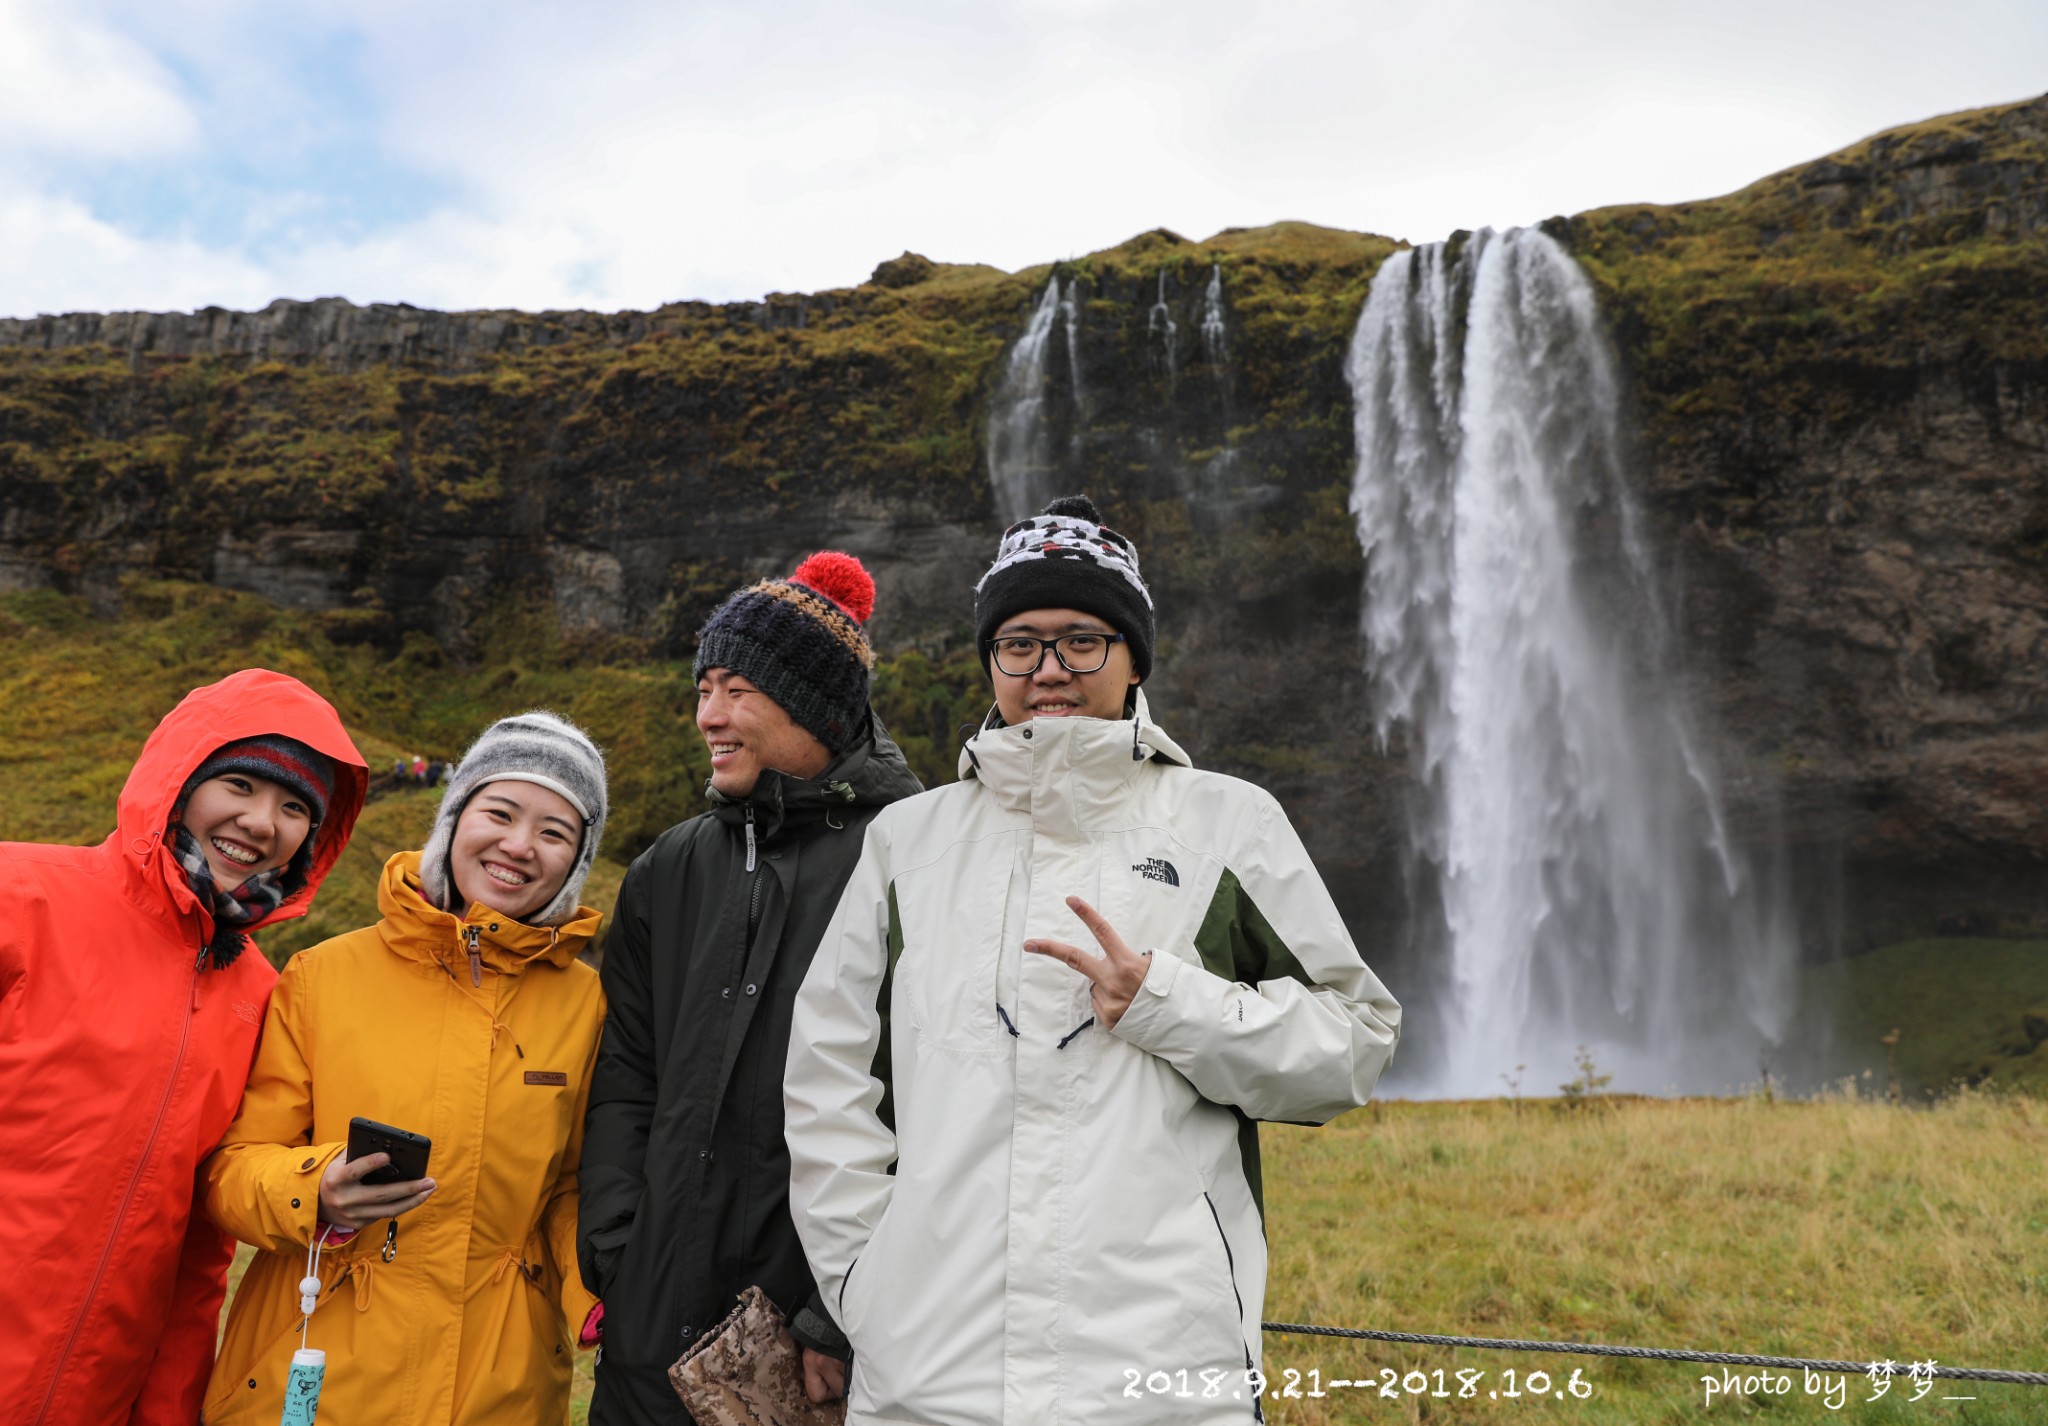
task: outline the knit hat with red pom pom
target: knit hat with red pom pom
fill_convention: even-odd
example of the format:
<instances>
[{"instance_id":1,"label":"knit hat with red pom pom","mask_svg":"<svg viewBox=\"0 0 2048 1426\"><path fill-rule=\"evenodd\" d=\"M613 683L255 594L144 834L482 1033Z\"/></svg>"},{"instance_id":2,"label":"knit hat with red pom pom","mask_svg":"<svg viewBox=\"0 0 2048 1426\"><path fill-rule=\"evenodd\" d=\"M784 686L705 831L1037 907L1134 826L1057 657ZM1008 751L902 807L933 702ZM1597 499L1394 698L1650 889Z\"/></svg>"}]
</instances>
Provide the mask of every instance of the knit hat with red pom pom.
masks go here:
<instances>
[{"instance_id":1,"label":"knit hat with red pom pom","mask_svg":"<svg viewBox=\"0 0 2048 1426\"><path fill-rule=\"evenodd\" d=\"M866 726L872 651L862 628L874 608L875 588L873 579L854 555L825 550L809 557L786 579L768 579L739 590L717 608L700 632L693 677L700 679L708 669L725 668L746 678L835 754L852 746Z\"/></svg>"}]
</instances>

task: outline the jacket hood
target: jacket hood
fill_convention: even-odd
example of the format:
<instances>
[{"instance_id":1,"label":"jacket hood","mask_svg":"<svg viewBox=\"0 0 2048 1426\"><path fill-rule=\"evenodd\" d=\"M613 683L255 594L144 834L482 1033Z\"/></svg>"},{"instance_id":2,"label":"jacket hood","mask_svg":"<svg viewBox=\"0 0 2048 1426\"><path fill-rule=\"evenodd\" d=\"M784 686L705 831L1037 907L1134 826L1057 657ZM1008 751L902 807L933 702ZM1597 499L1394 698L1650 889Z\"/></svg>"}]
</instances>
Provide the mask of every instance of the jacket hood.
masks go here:
<instances>
[{"instance_id":1,"label":"jacket hood","mask_svg":"<svg viewBox=\"0 0 2048 1426\"><path fill-rule=\"evenodd\" d=\"M1015 727L1000 723L995 712L963 747L959 763L960 777L980 781L1004 808L1031 816L1036 823L1077 827L1086 823L1094 810L1106 809L1145 764L1155 759L1192 767L1191 760L1175 741L1151 721L1143 689L1137 692L1132 716L1123 719L1071 718L1035 719Z\"/></svg>"},{"instance_id":2,"label":"jacket hood","mask_svg":"<svg viewBox=\"0 0 2048 1426\"><path fill-rule=\"evenodd\" d=\"M483 964L500 974L516 974L538 960L565 969L585 950L597 931L603 915L589 906L580 906L558 926L529 925L479 903L470 905L462 916L442 910L428 902L421 887L421 851L403 851L387 859L380 879L378 895L382 937L389 948L401 956L441 965L453 974L458 960L467 953L461 945L466 927L478 930L477 947Z\"/></svg>"},{"instance_id":3,"label":"jacket hood","mask_svg":"<svg viewBox=\"0 0 2048 1426\"><path fill-rule=\"evenodd\" d=\"M878 718L870 716L870 735L839 756L817 778L803 779L772 770L765 771L747 796L735 799L707 786L707 796L714 814L727 823L742 820L751 805L766 835L773 835L787 821L800 821L843 806L883 806L925 790Z\"/></svg>"},{"instance_id":4,"label":"jacket hood","mask_svg":"<svg viewBox=\"0 0 2048 1426\"><path fill-rule=\"evenodd\" d=\"M166 837L168 821L186 782L212 752L228 742L264 735L286 735L326 756L335 767L335 784L325 820L319 825L305 882L268 915L240 930L253 931L303 915L348 841L366 796L367 767L330 703L297 679L264 669L246 669L191 692L155 727L134 764L118 800L117 831L112 839L132 886L145 905L166 895L176 915L199 914L211 925L211 912L200 907Z\"/></svg>"}]
</instances>

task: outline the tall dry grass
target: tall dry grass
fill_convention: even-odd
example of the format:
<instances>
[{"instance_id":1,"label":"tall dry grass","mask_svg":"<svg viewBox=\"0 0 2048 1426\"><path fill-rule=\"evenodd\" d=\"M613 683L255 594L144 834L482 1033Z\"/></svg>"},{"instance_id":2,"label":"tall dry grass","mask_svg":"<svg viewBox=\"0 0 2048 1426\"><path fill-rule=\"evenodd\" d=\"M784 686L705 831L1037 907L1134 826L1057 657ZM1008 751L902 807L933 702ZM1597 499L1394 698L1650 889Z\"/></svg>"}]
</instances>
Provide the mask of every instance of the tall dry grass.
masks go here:
<instances>
[{"instance_id":1,"label":"tall dry grass","mask_svg":"<svg viewBox=\"0 0 2048 1426\"><path fill-rule=\"evenodd\" d=\"M1367 1108L1321 1130L1265 1129L1271 1261L1266 1318L1412 1332L1594 1342L1856 1360L1886 1358L2035 1371L2048 1369L2048 1103L1969 1093L1919 1111L1845 1098L1815 1102L1607 1100L1575 1112L1547 1103L1392 1104ZM1275 1423L1518 1420L1530 1413L1590 1423L1744 1418L2048 1422L2048 1389L1945 1382L1907 1407L1908 1382L1868 1407L1869 1384L1851 1380L1843 1410L1798 1397L1704 1404L1701 1365L1335 1342L1268 1334L1268 1372L1320 1370L1324 1381L1445 1368L1449 1391L1460 1367L1486 1372L1475 1399L1383 1398L1354 1388L1267 1405ZM1578 1367L1591 1398L1488 1400L1508 1368L1546 1370L1560 1387Z\"/></svg>"}]
</instances>

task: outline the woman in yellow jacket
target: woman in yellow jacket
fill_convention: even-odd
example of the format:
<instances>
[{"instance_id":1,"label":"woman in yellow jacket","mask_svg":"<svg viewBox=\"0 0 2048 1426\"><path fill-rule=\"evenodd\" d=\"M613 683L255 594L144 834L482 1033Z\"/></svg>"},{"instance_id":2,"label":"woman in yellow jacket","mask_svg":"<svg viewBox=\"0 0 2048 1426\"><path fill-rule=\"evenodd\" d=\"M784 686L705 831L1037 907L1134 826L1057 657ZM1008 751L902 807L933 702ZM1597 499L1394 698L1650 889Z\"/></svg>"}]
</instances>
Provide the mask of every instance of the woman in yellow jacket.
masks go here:
<instances>
[{"instance_id":1,"label":"woman in yellow jacket","mask_svg":"<svg viewBox=\"0 0 2048 1426\"><path fill-rule=\"evenodd\" d=\"M602 835L607 793L602 755L574 725L539 711L500 721L481 735L452 774L427 848L393 856L383 869L377 925L317 945L289 961L273 994L240 1115L200 1172L206 1210L219 1226L259 1249L234 1299L202 1412L206 1423L277 1423L300 1334L327 1355L318 1416L328 1426L559 1423L567 1418L573 1353L595 1305L578 1277L574 1241L582 1122L604 1011L598 976L577 960L602 918L577 900ZM345 1157L349 1121L358 1115L430 1138L428 1177L386 1186L362 1183L388 1156ZM317 1239L320 1289L310 1322L301 1315L299 1284Z\"/></svg>"}]
</instances>

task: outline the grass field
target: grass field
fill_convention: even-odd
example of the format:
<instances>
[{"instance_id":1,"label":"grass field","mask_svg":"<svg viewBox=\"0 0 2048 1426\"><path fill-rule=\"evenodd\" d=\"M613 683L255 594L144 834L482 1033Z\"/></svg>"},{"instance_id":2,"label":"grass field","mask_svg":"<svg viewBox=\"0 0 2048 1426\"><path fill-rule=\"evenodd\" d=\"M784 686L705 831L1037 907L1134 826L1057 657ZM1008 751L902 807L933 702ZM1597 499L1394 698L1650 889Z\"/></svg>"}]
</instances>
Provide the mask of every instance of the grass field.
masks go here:
<instances>
[{"instance_id":1,"label":"grass field","mask_svg":"<svg viewBox=\"0 0 2048 1426\"><path fill-rule=\"evenodd\" d=\"M2048 1369L2048 1103L2004 1091L2048 1086L2048 943L1949 939L1895 945L1803 972L1807 1034L1864 1097L1817 1102L1617 1100L1572 1113L1542 1103L1386 1104L1316 1132L1274 1125L1265 1131L1273 1270L1266 1301L1269 1319L1448 1334L1573 1340L1856 1359L1878 1356L2030 1370ZM103 835L121 779L149 726L185 689L242 661L287 668L331 690L373 766L404 750L452 753L490 716L550 702L597 727L619 752L621 825L648 829L690 811L701 776L678 668L596 664L553 647L473 670L423 669L328 641L308 619L237 595L185 586L136 585L128 617L103 624L77 601L44 594L0 597L1 838L83 840ZM1589 1423L1852 1417L1865 1422L2048 1423L2048 1389L1944 1385L1910 1405L1903 1385L1873 1406L1853 1381L1843 1407L1765 1396L1704 1404L1698 1366L1372 1346L1273 1336L1265 1344L1271 1376L1355 1380L1393 1369L1396 1400L1354 1389L1268 1402L1273 1422L1516 1421L1526 1412ZM436 795L405 790L375 800L312 917L265 942L274 957L374 918L374 876L386 855L424 839ZM951 682L907 658L889 673L898 729L957 723ZM1589 1398L1487 1398L1510 1368L1592 1388ZM1886 1054L1878 1039L1892 1028L1907 1110L1883 1104ZM623 867L608 857L591 880L591 901L608 908ZM1405 1393L1402 1377L1441 1369L1449 1398ZM1928 1102L1925 1094L1981 1077L1991 1089ZM1486 1373L1474 1398L1457 1398L1458 1370ZM936 732L917 754L937 768Z\"/></svg>"},{"instance_id":2,"label":"grass field","mask_svg":"<svg viewBox=\"0 0 2048 1426\"><path fill-rule=\"evenodd\" d=\"M1266 1129L1273 1260L1266 1318L1413 1332L1594 1342L1856 1360L1876 1357L2030 1371L2048 1370L2048 1104L2023 1096L1967 1094L1923 1110L1852 1101L1620 1101L1574 1112L1528 1103L1391 1104L1358 1112L1323 1130ZM1268 1335L1267 1371L1320 1369L1323 1380L1445 1369L1449 1391L1460 1367L1486 1372L1477 1399L1383 1398L1349 1389L1323 1399L1272 1402L1274 1422L1519 1421L1529 1414L1584 1423L1654 1423L1733 1418L2036 1423L2048 1420L2048 1388L1940 1382L1920 1403L1902 1405L1909 1383L1867 1406L1868 1383L1851 1381L1840 1412L1799 1396L1703 1402L1700 1365L1325 1342ZM1547 1370L1560 1388L1577 1368L1591 1398L1486 1400L1508 1368Z\"/></svg>"},{"instance_id":3,"label":"grass field","mask_svg":"<svg viewBox=\"0 0 2048 1426\"><path fill-rule=\"evenodd\" d=\"M1264 1130L1272 1259L1266 1319L1433 1334L1573 1341L1852 1360L1880 1358L2026 1371L2048 1371L2048 1103L2025 1096L1967 1093L1925 1109L1838 1098L1820 1101L1614 1099L1571 1111L1554 1102L1394 1103L1366 1108L1320 1131L1272 1125ZM1836 1410L1790 1373L1790 1395L1755 1393L1705 1401L1701 1365L1332 1341L1269 1333L1264 1352L1271 1393L1297 1383L1301 1396L1265 1402L1274 1426L1377 1422L1565 1422L1596 1426L1747 1420L2029 1426L2048 1420L2048 1388L1939 1381L1918 1403L1904 1374L1879 1401L1864 1378L1843 1380ZM583 1422L590 1360L584 1356L573 1420ZM1551 1395L1529 1394L1534 1371L1548 1373Z\"/></svg>"}]
</instances>

